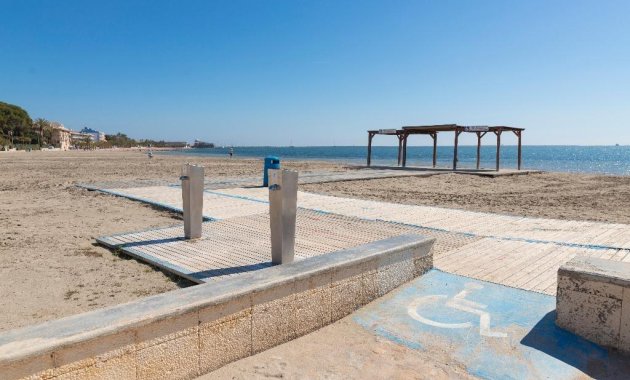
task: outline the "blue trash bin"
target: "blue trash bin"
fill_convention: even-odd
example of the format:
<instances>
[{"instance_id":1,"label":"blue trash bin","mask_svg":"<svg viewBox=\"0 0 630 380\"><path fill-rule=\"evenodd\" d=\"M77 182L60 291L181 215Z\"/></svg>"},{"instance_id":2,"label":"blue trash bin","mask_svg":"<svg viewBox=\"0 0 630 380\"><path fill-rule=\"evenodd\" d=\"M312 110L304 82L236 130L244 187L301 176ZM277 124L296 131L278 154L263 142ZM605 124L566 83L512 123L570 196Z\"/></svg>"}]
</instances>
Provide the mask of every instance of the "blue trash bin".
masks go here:
<instances>
[{"instance_id":1,"label":"blue trash bin","mask_svg":"<svg viewBox=\"0 0 630 380\"><path fill-rule=\"evenodd\" d=\"M272 156L267 156L264 160L264 166L263 185L264 187L268 187L268 169L280 169L280 160L278 157Z\"/></svg>"}]
</instances>

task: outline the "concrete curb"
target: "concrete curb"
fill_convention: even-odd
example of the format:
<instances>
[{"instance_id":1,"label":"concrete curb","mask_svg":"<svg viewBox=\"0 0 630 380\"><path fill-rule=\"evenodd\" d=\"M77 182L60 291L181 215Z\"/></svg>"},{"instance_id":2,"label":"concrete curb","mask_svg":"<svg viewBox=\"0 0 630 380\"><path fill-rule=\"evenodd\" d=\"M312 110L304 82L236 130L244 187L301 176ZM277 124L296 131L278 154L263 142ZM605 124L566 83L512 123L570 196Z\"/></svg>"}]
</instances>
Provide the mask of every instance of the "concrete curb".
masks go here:
<instances>
[{"instance_id":1,"label":"concrete curb","mask_svg":"<svg viewBox=\"0 0 630 380\"><path fill-rule=\"evenodd\" d=\"M204 284L149 297L129 303L10 331L0 334L0 372L2 379L42 379L65 376L93 379L188 379L306 334L342 318L362 306L431 269L433 264L431 249L435 239L416 235L404 235L345 250L265 269L215 283Z\"/></svg>"},{"instance_id":2,"label":"concrete curb","mask_svg":"<svg viewBox=\"0 0 630 380\"><path fill-rule=\"evenodd\" d=\"M557 312L557 318L556 322L558 326L603 346L617 349L630 355L630 263L617 262L584 256L577 256L558 269Z\"/></svg>"}]
</instances>

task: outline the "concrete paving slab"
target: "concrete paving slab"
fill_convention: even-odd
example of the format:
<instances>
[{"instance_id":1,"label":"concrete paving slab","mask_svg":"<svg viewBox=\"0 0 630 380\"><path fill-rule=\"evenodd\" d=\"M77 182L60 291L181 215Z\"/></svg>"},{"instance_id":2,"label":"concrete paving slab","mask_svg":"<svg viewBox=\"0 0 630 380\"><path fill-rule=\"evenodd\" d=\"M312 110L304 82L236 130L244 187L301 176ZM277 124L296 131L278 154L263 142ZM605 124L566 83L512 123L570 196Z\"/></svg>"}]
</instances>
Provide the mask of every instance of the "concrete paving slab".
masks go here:
<instances>
[{"instance_id":1,"label":"concrete paving slab","mask_svg":"<svg viewBox=\"0 0 630 380\"><path fill-rule=\"evenodd\" d=\"M371 333L408 348L428 354L442 355L447 352L454 365L463 365L469 374L480 378L549 379L571 379L583 377L606 378L626 378L630 372L630 360L555 326L555 297L507 287L433 270L385 297L368 305L354 314L353 320Z\"/></svg>"}]
</instances>

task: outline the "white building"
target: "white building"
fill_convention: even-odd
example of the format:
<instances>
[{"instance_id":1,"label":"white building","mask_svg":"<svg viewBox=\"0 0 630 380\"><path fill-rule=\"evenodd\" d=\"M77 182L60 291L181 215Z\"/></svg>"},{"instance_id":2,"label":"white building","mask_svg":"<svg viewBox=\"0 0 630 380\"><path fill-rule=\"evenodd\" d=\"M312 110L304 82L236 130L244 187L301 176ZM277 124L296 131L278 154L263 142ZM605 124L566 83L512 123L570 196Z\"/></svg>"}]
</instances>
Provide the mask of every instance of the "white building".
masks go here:
<instances>
[{"instance_id":1,"label":"white building","mask_svg":"<svg viewBox=\"0 0 630 380\"><path fill-rule=\"evenodd\" d=\"M106 141L105 134L105 133L98 131L92 129L87 127L84 127L79 133L86 135L90 135L91 137L91 141L96 142L102 142Z\"/></svg>"}]
</instances>

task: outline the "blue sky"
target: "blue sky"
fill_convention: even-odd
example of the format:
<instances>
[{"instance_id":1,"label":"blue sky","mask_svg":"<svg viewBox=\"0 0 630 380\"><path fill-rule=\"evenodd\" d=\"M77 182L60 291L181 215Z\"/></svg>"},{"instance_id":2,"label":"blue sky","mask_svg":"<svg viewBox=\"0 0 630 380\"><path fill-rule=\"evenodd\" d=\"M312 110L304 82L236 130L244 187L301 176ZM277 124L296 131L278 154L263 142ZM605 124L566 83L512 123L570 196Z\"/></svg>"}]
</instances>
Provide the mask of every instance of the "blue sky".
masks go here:
<instances>
[{"instance_id":1,"label":"blue sky","mask_svg":"<svg viewBox=\"0 0 630 380\"><path fill-rule=\"evenodd\" d=\"M525 127L524 144L630 144L630 1L233 1L52 1L0 0L0 101L22 105L33 116L56 120L75 130L85 125L111 133L121 131L133 137L189 141L197 138L222 144L247 145L365 145L366 130L427 123L498 124ZM379 139L376 145L394 143L393 139ZM424 144L419 136L412 143Z\"/></svg>"}]
</instances>

